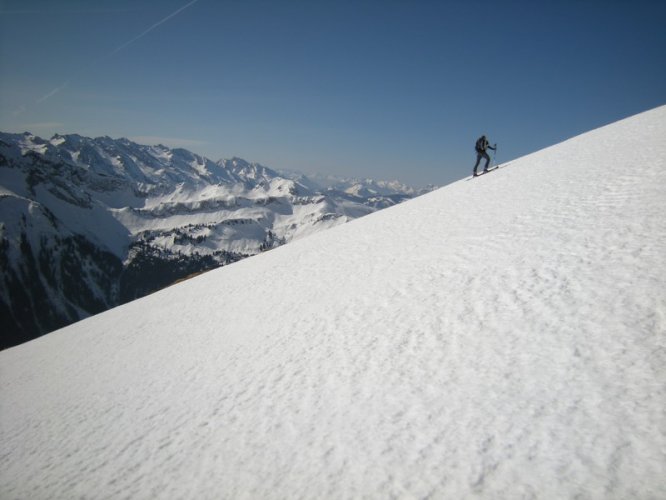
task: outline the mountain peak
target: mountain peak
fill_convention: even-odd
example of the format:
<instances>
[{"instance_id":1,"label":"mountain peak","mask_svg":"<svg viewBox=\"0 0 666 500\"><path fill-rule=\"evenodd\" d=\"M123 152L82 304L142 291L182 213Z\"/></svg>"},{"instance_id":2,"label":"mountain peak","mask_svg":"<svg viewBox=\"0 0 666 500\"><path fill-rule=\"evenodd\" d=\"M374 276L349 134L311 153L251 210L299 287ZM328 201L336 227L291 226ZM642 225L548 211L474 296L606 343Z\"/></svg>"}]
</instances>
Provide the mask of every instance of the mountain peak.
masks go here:
<instances>
[{"instance_id":1,"label":"mountain peak","mask_svg":"<svg viewBox=\"0 0 666 500\"><path fill-rule=\"evenodd\" d=\"M216 164L185 149L137 144L127 139L89 138L76 135L54 135L48 142L38 137L0 134L0 152L7 168L0 169L0 189L7 195L0 198L5 218L0 243L0 249L12 256L0 278L0 289L8 291L0 296L0 309L7 311L0 348L15 345L95 313L162 288L186 276L228 264L405 200L409 196L350 197L335 193L321 194L298 181L285 178L269 168L237 158ZM49 231L42 220L50 220L63 231ZM26 217L37 219L41 212L49 217L20 222ZM71 274L82 275L74 285ZM72 261L89 273L71 267Z\"/></svg>"}]
</instances>

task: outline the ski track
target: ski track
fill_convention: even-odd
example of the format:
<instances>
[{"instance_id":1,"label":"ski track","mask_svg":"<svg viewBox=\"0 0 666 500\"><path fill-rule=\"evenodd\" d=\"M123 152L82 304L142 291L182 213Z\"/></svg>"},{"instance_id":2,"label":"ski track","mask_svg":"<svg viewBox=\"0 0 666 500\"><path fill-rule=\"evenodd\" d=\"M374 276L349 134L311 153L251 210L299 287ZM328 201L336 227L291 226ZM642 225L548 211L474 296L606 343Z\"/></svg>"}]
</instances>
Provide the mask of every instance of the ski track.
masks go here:
<instances>
[{"instance_id":1,"label":"ski track","mask_svg":"<svg viewBox=\"0 0 666 500\"><path fill-rule=\"evenodd\" d=\"M665 320L666 234L666 144L652 140L666 129L666 107L651 112L652 121L634 118L517 160L489 176L455 184L395 207L207 274L1 354L2 406L0 460L0 497L13 498L666 498Z\"/></svg>"}]
</instances>

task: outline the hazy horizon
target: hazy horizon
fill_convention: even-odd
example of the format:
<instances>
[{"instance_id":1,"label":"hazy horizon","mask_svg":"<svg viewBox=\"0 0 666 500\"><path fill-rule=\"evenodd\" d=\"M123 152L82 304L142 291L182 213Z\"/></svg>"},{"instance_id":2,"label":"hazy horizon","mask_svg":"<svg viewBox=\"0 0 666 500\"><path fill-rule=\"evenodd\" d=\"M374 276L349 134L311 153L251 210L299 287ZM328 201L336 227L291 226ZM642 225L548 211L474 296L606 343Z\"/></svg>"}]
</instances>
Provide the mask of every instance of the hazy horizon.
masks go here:
<instances>
[{"instance_id":1,"label":"hazy horizon","mask_svg":"<svg viewBox=\"0 0 666 500\"><path fill-rule=\"evenodd\" d=\"M666 35L661 25L666 5L655 1L576 1L427 2L381 1L341 2L265 1L227 2L168 0L99 0L94 7L81 0L6 0L0 3L0 130L49 137L55 133L128 138L140 143L182 147L214 160L236 156L274 168L346 176L396 179L411 185L445 184L469 174L474 162L473 142L482 132L499 145L498 161L507 161L589 130L666 103L666 68L661 63Z\"/></svg>"}]
</instances>

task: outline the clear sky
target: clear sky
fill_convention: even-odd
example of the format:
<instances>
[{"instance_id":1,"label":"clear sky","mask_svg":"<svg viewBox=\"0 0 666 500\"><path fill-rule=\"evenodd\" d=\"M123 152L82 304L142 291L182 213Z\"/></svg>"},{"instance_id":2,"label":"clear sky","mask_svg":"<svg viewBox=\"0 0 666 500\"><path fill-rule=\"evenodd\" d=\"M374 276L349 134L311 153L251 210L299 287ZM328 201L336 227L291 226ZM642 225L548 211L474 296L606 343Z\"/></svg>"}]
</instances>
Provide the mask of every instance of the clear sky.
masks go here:
<instances>
[{"instance_id":1,"label":"clear sky","mask_svg":"<svg viewBox=\"0 0 666 500\"><path fill-rule=\"evenodd\" d=\"M531 0L527 1L309 0L0 0L0 131L30 132L47 137L57 132L97 136L126 137L142 142L184 147L214 160L238 156L276 168L399 180L415 185L444 184L470 174L475 158L472 145L482 132L499 145L498 161L507 161L607 123L666 103L666 3L662 0Z\"/></svg>"}]
</instances>

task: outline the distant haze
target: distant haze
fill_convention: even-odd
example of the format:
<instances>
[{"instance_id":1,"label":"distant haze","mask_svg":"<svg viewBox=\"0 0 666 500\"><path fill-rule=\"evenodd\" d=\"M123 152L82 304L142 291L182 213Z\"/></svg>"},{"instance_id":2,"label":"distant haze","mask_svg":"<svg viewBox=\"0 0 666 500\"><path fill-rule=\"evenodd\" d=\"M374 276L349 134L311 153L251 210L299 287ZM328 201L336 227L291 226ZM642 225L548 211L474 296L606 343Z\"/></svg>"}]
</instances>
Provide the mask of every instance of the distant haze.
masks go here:
<instances>
[{"instance_id":1,"label":"distant haze","mask_svg":"<svg viewBox=\"0 0 666 500\"><path fill-rule=\"evenodd\" d=\"M666 37L666 3L652 0L616 1L484 1L410 2L405 0L242 2L167 0L58 0L4 0L0 8L0 130L19 133L26 130L47 137L56 132L130 138L185 147L214 160L237 156L278 169L397 180L413 185L444 184L469 174L475 159L473 143L483 132L500 145L496 157L502 162L666 102L666 65L662 64Z\"/></svg>"}]
</instances>

